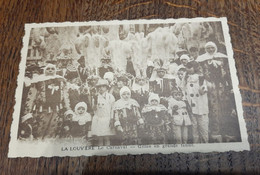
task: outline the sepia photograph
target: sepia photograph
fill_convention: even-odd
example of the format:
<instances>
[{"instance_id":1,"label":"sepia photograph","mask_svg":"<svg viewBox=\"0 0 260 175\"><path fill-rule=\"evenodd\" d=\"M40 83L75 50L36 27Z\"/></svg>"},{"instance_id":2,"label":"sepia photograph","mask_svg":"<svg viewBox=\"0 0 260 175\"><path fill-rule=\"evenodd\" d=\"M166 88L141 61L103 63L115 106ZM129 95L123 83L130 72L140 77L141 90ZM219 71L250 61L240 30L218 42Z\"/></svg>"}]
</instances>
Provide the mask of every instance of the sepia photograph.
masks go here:
<instances>
[{"instance_id":1,"label":"sepia photograph","mask_svg":"<svg viewBox=\"0 0 260 175\"><path fill-rule=\"evenodd\" d=\"M86 156L115 154L119 155L132 154L188 152L236 151L249 150L240 94L238 87L238 81L228 27L226 18L194 18L190 19L144 20L61 23L26 24L21 54L20 73L18 79L15 108L11 130L11 139L9 147L9 157L72 156Z\"/></svg>"}]
</instances>

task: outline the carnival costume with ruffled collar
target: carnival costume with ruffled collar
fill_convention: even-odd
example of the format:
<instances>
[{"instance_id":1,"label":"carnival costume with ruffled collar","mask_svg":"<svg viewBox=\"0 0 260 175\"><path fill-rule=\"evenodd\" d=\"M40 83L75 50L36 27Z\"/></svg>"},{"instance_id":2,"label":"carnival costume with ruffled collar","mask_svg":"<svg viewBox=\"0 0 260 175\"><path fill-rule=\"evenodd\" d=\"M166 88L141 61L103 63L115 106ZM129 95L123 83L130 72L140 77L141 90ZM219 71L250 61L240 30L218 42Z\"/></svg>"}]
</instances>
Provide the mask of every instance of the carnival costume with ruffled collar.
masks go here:
<instances>
[{"instance_id":1,"label":"carnival costume with ruffled collar","mask_svg":"<svg viewBox=\"0 0 260 175\"><path fill-rule=\"evenodd\" d=\"M130 99L126 101L122 99L119 99L114 105L114 110L118 110L128 108L126 109L131 109L133 107L138 107L138 108L140 107L136 100L132 99Z\"/></svg>"},{"instance_id":2,"label":"carnival costume with ruffled collar","mask_svg":"<svg viewBox=\"0 0 260 175\"><path fill-rule=\"evenodd\" d=\"M87 137L91 122L91 116L87 111L87 104L84 102L79 102L75 107L75 116L74 114L72 118L72 122L71 135L75 138L80 138ZM79 108L82 107L84 108L84 112L81 114L78 113L78 108Z\"/></svg>"},{"instance_id":3,"label":"carnival costume with ruffled collar","mask_svg":"<svg viewBox=\"0 0 260 175\"><path fill-rule=\"evenodd\" d=\"M137 134L138 126L139 124L143 124L143 120L140 113L139 108L140 107L136 100L132 99L125 100L122 98L122 94L126 91L130 93L131 93L130 89L129 88L125 86L126 87L122 87L120 91L121 99L115 102L113 109L114 126L116 127L121 126L123 130L122 131L122 137L118 139L122 142L119 144L137 144L138 140L138 132Z\"/></svg>"},{"instance_id":4,"label":"carnival costume with ruffled collar","mask_svg":"<svg viewBox=\"0 0 260 175\"><path fill-rule=\"evenodd\" d=\"M73 116L72 121L77 121L79 125L83 125L86 124L86 123L91 121L91 116L87 111L87 104L85 102L82 102L78 103L75 107L75 114L77 114ZM85 111L83 112L85 113L79 114L77 110L79 107L83 107Z\"/></svg>"},{"instance_id":5,"label":"carnival costume with ruffled collar","mask_svg":"<svg viewBox=\"0 0 260 175\"><path fill-rule=\"evenodd\" d=\"M46 72L47 67L52 67L56 70L55 65L50 64L45 67L44 74L37 77L30 81L30 85L26 101L24 105L24 111L21 112L25 116L29 114L33 116L34 123L32 125L32 134L36 139L53 138L57 137L58 133L59 119L60 118L59 114L62 109L69 109L69 103L65 80L64 78L60 76L55 74L55 71L52 71L53 75L48 75L48 72Z\"/></svg>"},{"instance_id":6,"label":"carnival costume with ruffled collar","mask_svg":"<svg viewBox=\"0 0 260 175\"><path fill-rule=\"evenodd\" d=\"M160 100L159 96L156 94L151 93L151 94L148 101L149 101L149 104L145 105L142 111L142 114L144 118L145 122L145 136L147 144L155 144L164 143L165 139L166 129L167 131L166 126L168 122L167 110L165 106L161 104L159 104ZM158 105L152 105L152 100L156 100L158 103Z\"/></svg>"},{"instance_id":7,"label":"carnival costume with ruffled collar","mask_svg":"<svg viewBox=\"0 0 260 175\"><path fill-rule=\"evenodd\" d=\"M221 119L228 110L223 110L226 103L230 104L230 102L223 100L230 94L227 94L225 88L227 88L227 84L232 84L230 77L228 65L228 59L227 55L217 52L217 48L215 44L211 42L207 43L207 44L215 48L215 53L210 55L211 54L206 53L198 57L196 61L200 63L200 64L203 69L203 73L208 83L208 89L209 89L208 93L209 122L209 126L211 129L210 136L219 135L224 132L220 130L222 126L220 126L225 124L221 123L222 119ZM206 44L205 47L206 49Z\"/></svg>"},{"instance_id":8,"label":"carnival costume with ruffled collar","mask_svg":"<svg viewBox=\"0 0 260 175\"><path fill-rule=\"evenodd\" d=\"M143 114L145 119L145 123L148 125L153 126L160 126L164 124L164 120L166 115L166 112L167 110L165 106L161 104L156 105L156 106L148 104L149 105L145 105L142 111Z\"/></svg>"},{"instance_id":9,"label":"carnival costume with ruffled collar","mask_svg":"<svg viewBox=\"0 0 260 175\"><path fill-rule=\"evenodd\" d=\"M215 48L215 52L213 54L209 54L207 51L205 54L198 56L199 57L195 60L198 62L202 62L207 61L208 64L212 64L213 66L217 68L217 67L221 66L222 62L220 59L226 59L228 58L227 55L223 54L224 53L217 52L217 46L212 42L208 42L205 46L205 48L209 46L211 46Z\"/></svg>"}]
</instances>

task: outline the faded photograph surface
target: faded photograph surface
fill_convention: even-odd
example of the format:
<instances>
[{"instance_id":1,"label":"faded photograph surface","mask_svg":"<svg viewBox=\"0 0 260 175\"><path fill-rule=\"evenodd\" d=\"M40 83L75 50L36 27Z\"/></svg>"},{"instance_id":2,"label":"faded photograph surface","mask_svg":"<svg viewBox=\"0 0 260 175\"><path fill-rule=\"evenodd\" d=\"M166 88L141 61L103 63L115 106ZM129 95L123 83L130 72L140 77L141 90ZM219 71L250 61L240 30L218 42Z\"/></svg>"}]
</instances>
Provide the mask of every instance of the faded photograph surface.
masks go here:
<instances>
[{"instance_id":1,"label":"faded photograph surface","mask_svg":"<svg viewBox=\"0 0 260 175\"><path fill-rule=\"evenodd\" d=\"M76 26L37 27L30 30L26 61L21 100L20 105L20 114L18 121L17 140L29 143L33 141L76 142L89 146L151 145L160 144L197 144L241 142L240 128L232 82L225 39L221 21L184 22L174 23L147 23L111 24Z\"/></svg>"}]
</instances>

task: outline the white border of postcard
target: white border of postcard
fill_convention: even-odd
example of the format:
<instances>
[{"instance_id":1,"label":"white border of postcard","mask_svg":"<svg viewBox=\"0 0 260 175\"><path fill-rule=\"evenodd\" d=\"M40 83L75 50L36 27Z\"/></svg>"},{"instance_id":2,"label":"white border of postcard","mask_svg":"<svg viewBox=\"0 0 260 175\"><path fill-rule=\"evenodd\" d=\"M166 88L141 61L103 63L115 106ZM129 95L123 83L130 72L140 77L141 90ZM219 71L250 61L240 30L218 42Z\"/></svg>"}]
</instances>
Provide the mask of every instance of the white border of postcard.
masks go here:
<instances>
[{"instance_id":1,"label":"white border of postcard","mask_svg":"<svg viewBox=\"0 0 260 175\"><path fill-rule=\"evenodd\" d=\"M104 21L98 22L94 21L88 22L75 22L53 23L31 24L25 24L25 35L23 39L23 48L21 52L22 58L20 64L20 70L18 78L18 85L15 96L16 103L14 107L13 120L11 128L11 139L9 145L9 150L8 157L34 157L73 156L81 156L104 155L108 155L113 154L117 155L138 154L154 154L159 153L168 154L178 152L184 153L199 152L214 152L235 151L250 150L245 121L243 117L242 98L238 86L239 85L235 64L229 31L227 23L227 18L224 17L220 18L215 18L209 17L211 18L171 19L161 20L157 19L151 20L144 20ZM241 134L241 142L227 143L218 143L196 144L185 144L181 145L176 144L160 145L144 145L110 146L92 147L80 144L67 142L63 143L56 143L52 141L37 141L28 143L17 139L18 128L23 87L27 52L30 32L32 28L47 27L75 26L96 25L108 25L131 24L172 23L195 22L213 22L220 21L222 24L228 58L236 104Z\"/></svg>"}]
</instances>

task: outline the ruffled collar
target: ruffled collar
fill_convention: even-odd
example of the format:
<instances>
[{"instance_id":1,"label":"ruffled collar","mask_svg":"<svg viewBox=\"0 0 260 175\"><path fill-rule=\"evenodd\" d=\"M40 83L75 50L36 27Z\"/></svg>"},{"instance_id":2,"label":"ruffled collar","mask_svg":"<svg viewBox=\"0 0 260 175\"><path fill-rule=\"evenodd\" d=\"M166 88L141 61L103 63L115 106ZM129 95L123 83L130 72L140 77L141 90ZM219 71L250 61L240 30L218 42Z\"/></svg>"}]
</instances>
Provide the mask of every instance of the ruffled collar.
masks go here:
<instances>
[{"instance_id":1,"label":"ruffled collar","mask_svg":"<svg viewBox=\"0 0 260 175\"><path fill-rule=\"evenodd\" d=\"M65 80L64 77L58 75L50 76L40 75L35 77L30 81L31 85L32 83L36 83L45 81L49 80L58 79Z\"/></svg>"},{"instance_id":2,"label":"ruffled collar","mask_svg":"<svg viewBox=\"0 0 260 175\"><path fill-rule=\"evenodd\" d=\"M149 112L155 110L156 112L165 111L167 110L165 106L161 104L157 105L158 106L153 106L149 104L148 104L146 105L145 105L142 111L144 113Z\"/></svg>"},{"instance_id":3,"label":"ruffled collar","mask_svg":"<svg viewBox=\"0 0 260 175\"><path fill-rule=\"evenodd\" d=\"M198 62L202 62L208 60L215 60L216 62L216 59L221 58L228 58L227 55L224 54L219 52L217 52L211 55L207 53L204 54L199 56L198 57L196 60Z\"/></svg>"},{"instance_id":4,"label":"ruffled collar","mask_svg":"<svg viewBox=\"0 0 260 175\"><path fill-rule=\"evenodd\" d=\"M126 108L131 109L132 106L138 107L139 108L140 106L137 102L136 100L132 99L130 99L126 101L122 99L119 99L119 100L115 102L114 106L114 110L117 110Z\"/></svg>"},{"instance_id":5,"label":"ruffled collar","mask_svg":"<svg viewBox=\"0 0 260 175\"><path fill-rule=\"evenodd\" d=\"M80 114L73 115L72 120L73 121L79 122L78 123L79 125L83 125L87 123L89 121L91 121L91 115L89 113L85 112L84 114L78 115Z\"/></svg>"}]
</instances>

